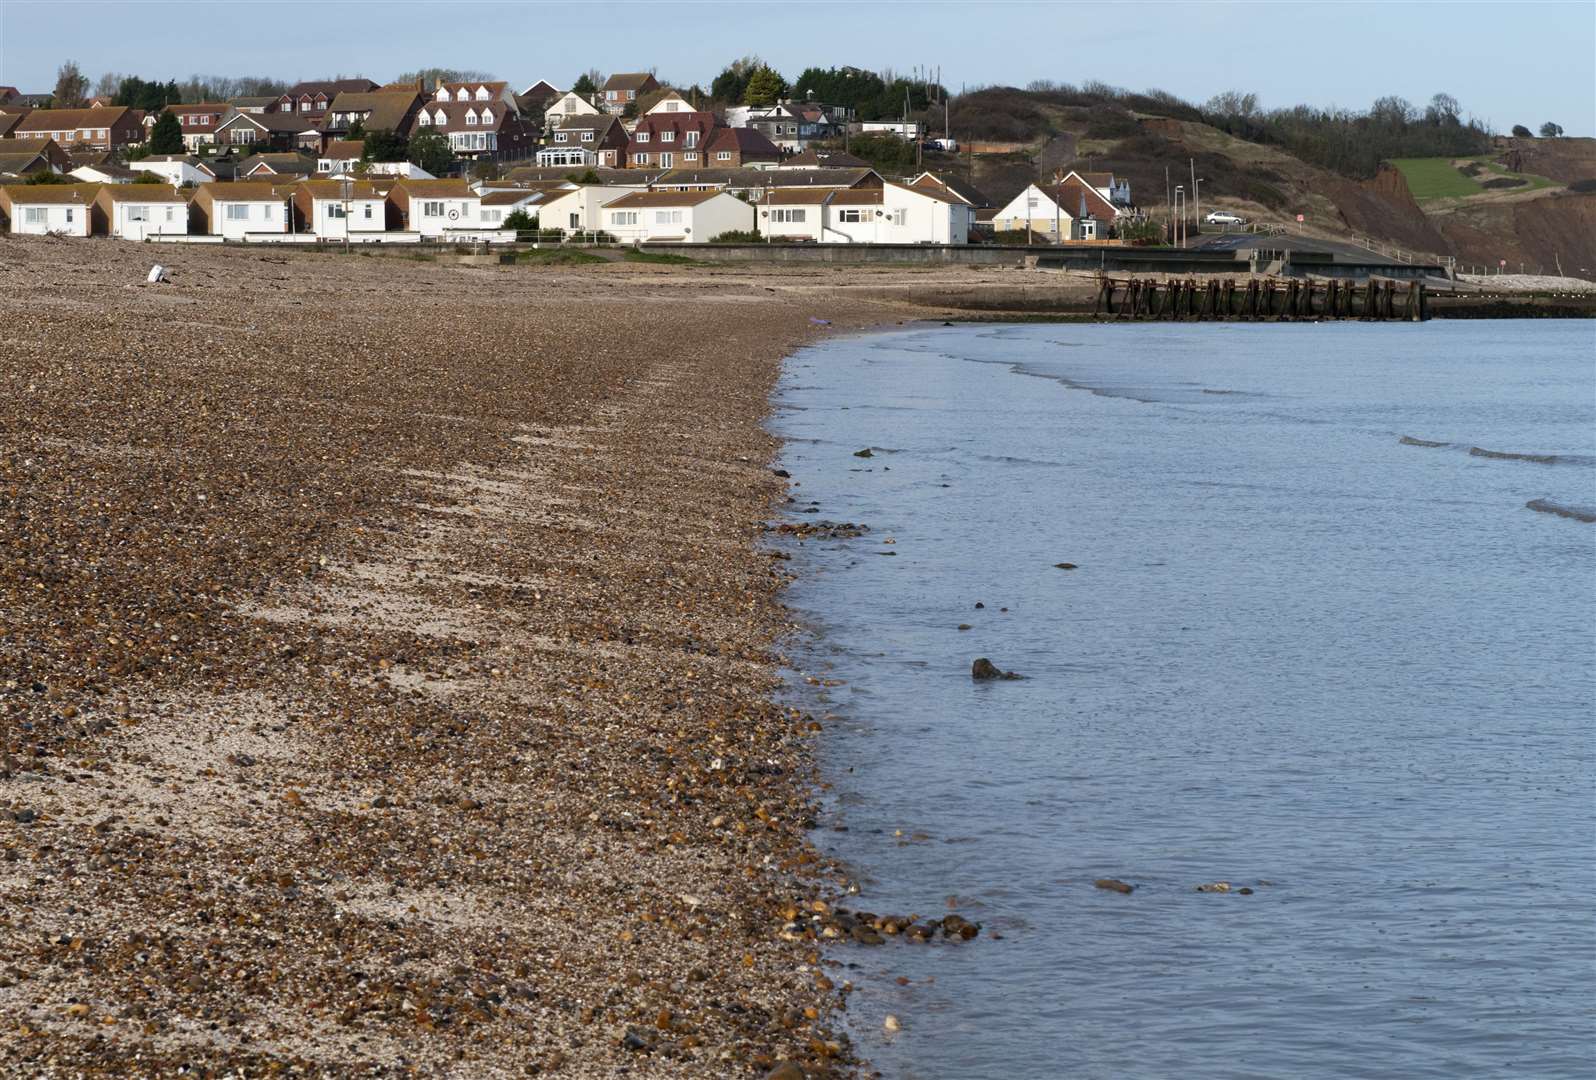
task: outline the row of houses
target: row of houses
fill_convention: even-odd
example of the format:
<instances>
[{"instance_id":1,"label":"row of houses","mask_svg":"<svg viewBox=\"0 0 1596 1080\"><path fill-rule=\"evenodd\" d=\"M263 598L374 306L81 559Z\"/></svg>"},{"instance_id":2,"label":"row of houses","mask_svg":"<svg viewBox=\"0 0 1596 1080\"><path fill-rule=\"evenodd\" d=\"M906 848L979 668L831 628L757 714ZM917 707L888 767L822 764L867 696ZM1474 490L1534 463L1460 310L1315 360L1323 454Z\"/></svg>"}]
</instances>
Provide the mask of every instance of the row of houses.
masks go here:
<instances>
[{"instance_id":1,"label":"row of houses","mask_svg":"<svg viewBox=\"0 0 1596 1080\"><path fill-rule=\"evenodd\" d=\"M14 233L120 237L137 241L197 237L260 242L308 239L369 242L425 240L513 240L504 227L510 215L521 210L544 231L568 234L605 234L622 243L693 243L733 234L784 243L857 244L965 244L984 223L999 230L1028 228L1064 240L1103 240L1120 213L1113 201L1119 190L1111 174L1067 173L1046 189L1034 186L1000 209L989 208L978 191L954 178L927 172L901 181L886 179L872 168L821 164L777 169L665 170L607 169L583 183L560 175L560 169L517 168L506 181L469 184L465 180L403 177L321 178L278 176L202 183L191 189L154 183L18 184L0 187L0 226Z\"/></svg>"}]
</instances>

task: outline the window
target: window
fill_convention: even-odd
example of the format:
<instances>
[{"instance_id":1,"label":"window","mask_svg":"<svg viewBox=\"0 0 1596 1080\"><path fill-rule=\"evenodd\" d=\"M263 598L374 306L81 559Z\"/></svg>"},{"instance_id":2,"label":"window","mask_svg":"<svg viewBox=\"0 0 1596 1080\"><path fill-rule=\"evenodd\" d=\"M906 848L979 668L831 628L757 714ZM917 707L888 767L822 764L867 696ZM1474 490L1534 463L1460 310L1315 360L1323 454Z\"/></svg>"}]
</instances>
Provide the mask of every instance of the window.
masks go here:
<instances>
[{"instance_id":1,"label":"window","mask_svg":"<svg viewBox=\"0 0 1596 1080\"><path fill-rule=\"evenodd\" d=\"M650 133L647 131L640 131L636 133L636 138L639 143L648 143L650 140Z\"/></svg>"},{"instance_id":2,"label":"window","mask_svg":"<svg viewBox=\"0 0 1596 1080\"><path fill-rule=\"evenodd\" d=\"M434 122L437 125L447 125L447 115L442 109L436 110Z\"/></svg>"},{"instance_id":3,"label":"window","mask_svg":"<svg viewBox=\"0 0 1596 1080\"><path fill-rule=\"evenodd\" d=\"M661 142L673 142L676 134L674 130L669 130L661 132Z\"/></svg>"},{"instance_id":4,"label":"window","mask_svg":"<svg viewBox=\"0 0 1596 1080\"><path fill-rule=\"evenodd\" d=\"M568 97L563 104L565 114L574 114L577 110L577 100L573 98Z\"/></svg>"},{"instance_id":5,"label":"window","mask_svg":"<svg viewBox=\"0 0 1596 1080\"><path fill-rule=\"evenodd\" d=\"M439 89L436 96L437 100L443 101L447 101L451 100L451 96L449 90L445 87Z\"/></svg>"},{"instance_id":6,"label":"window","mask_svg":"<svg viewBox=\"0 0 1596 1080\"><path fill-rule=\"evenodd\" d=\"M677 225L683 223L683 212L680 208L672 210L656 210L654 214L654 224L659 225Z\"/></svg>"},{"instance_id":7,"label":"window","mask_svg":"<svg viewBox=\"0 0 1596 1080\"><path fill-rule=\"evenodd\" d=\"M174 207L168 206L165 211L165 219L168 224L174 222Z\"/></svg>"},{"instance_id":8,"label":"window","mask_svg":"<svg viewBox=\"0 0 1596 1080\"><path fill-rule=\"evenodd\" d=\"M418 116L417 121L419 126L430 126L431 124L430 114L424 111L422 111Z\"/></svg>"},{"instance_id":9,"label":"window","mask_svg":"<svg viewBox=\"0 0 1596 1080\"><path fill-rule=\"evenodd\" d=\"M473 111L468 111L465 118L466 124L473 126L477 124L477 114Z\"/></svg>"},{"instance_id":10,"label":"window","mask_svg":"<svg viewBox=\"0 0 1596 1080\"><path fill-rule=\"evenodd\" d=\"M371 203L367 202L364 207L364 218L369 221L373 219L374 208Z\"/></svg>"},{"instance_id":11,"label":"window","mask_svg":"<svg viewBox=\"0 0 1596 1080\"><path fill-rule=\"evenodd\" d=\"M616 211L612 213L612 224L618 226L636 226L638 215L636 211Z\"/></svg>"},{"instance_id":12,"label":"window","mask_svg":"<svg viewBox=\"0 0 1596 1080\"><path fill-rule=\"evenodd\" d=\"M590 142L594 141L595 132L588 130L581 132L580 136L581 142Z\"/></svg>"},{"instance_id":13,"label":"window","mask_svg":"<svg viewBox=\"0 0 1596 1080\"><path fill-rule=\"evenodd\" d=\"M568 133L564 131L556 131L554 137L556 142L566 142Z\"/></svg>"},{"instance_id":14,"label":"window","mask_svg":"<svg viewBox=\"0 0 1596 1080\"><path fill-rule=\"evenodd\" d=\"M574 230L580 228L580 214L576 212L569 213L569 227Z\"/></svg>"},{"instance_id":15,"label":"window","mask_svg":"<svg viewBox=\"0 0 1596 1080\"><path fill-rule=\"evenodd\" d=\"M481 116L481 123L486 124L491 124L493 121L493 115L491 110L484 110Z\"/></svg>"},{"instance_id":16,"label":"window","mask_svg":"<svg viewBox=\"0 0 1596 1080\"><path fill-rule=\"evenodd\" d=\"M635 162L640 165L647 166L650 161L650 157L648 153L644 152L633 155Z\"/></svg>"},{"instance_id":17,"label":"window","mask_svg":"<svg viewBox=\"0 0 1596 1080\"><path fill-rule=\"evenodd\" d=\"M318 172L330 172L332 168L332 162L327 159L322 159L318 161Z\"/></svg>"},{"instance_id":18,"label":"window","mask_svg":"<svg viewBox=\"0 0 1596 1080\"><path fill-rule=\"evenodd\" d=\"M230 203L225 205L225 218L230 221L244 221L248 219L249 209L249 204Z\"/></svg>"},{"instance_id":19,"label":"window","mask_svg":"<svg viewBox=\"0 0 1596 1080\"><path fill-rule=\"evenodd\" d=\"M482 220L485 224L502 222L504 211L496 209L484 209L481 214Z\"/></svg>"},{"instance_id":20,"label":"window","mask_svg":"<svg viewBox=\"0 0 1596 1080\"><path fill-rule=\"evenodd\" d=\"M476 96L477 100L485 101L490 99L490 94L486 87L480 87L477 89Z\"/></svg>"},{"instance_id":21,"label":"window","mask_svg":"<svg viewBox=\"0 0 1596 1080\"><path fill-rule=\"evenodd\" d=\"M212 118L209 114L202 114L199 118L199 123L203 126L209 126Z\"/></svg>"},{"instance_id":22,"label":"window","mask_svg":"<svg viewBox=\"0 0 1596 1080\"><path fill-rule=\"evenodd\" d=\"M662 168L670 168L674 166L674 153L665 152L661 154L659 163Z\"/></svg>"},{"instance_id":23,"label":"window","mask_svg":"<svg viewBox=\"0 0 1596 1080\"><path fill-rule=\"evenodd\" d=\"M299 111L308 113L311 109L311 103L307 100L302 100L299 105Z\"/></svg>"},{"instance_id":24,"label":"window","mask_svg":"<svg viewBox=\"0 0 1596 1080\"><path fill-rule=\"evenodd\" d=\"M678 111L679 103L673 100L665 102L665 112L674 112Z\"/></svg>"},{"instance_id":25,"label":"window","mask_svg":"<svg viewBox=\"0 0 1596 1080\"><path fill-rule=\"evenodd\" d=\"M685 144L688 148L692 148L698 146L699 136L700 133L696 130L691 130L685 133Z\"/></svg>"},{"instance_id":26,"label":"window","mask_svg":"<svg viewBox=\"0 0 1596 1080\"><path fill-rule=\"evenodd\" d=\"M786 209L773 209L772 214L772 221L777 222L802 223L806 221L806 210L802 208L788 208Z\"/></svg>"},{"instance_id":27,"label":"window","mask_svg":"<svg viewBox=\"0 0 1596 1080\"><path fill-rule=\"evenodd\" d=\"M70 225L75 221L75 208L71 207L67 207L65 211L65 222Z\"/></svg>"},{"instance_id":28,"label":"window","mask_svg":"<svg viewBox=\"0 0 1596 1080\"><path fill-rule=\"evenodd\" d=\"M141 205L129 205L126 212L126 217L129 222L147 222L151 220L150 215L150 207Z\"/></svg>"},{"instance_id":29,"label":"window","mask_svg":"<svg viewBox=\"0 0 1596 1080\"><path fill-rule=\"evenodd\" d=\"M330 219L343 219L347 216L344 205L336 203L327 203L323 214Z\"/></svg>"},{"instance_id":30,"label":"window","mask_svg":"<svg viewBox=\"0 0 1596 1080\"><path fill-rule=\"evenodd\" d=\"M906 224L906 217L907 213L906 208L897 208L890 211L890 219L892 224L898 226L902 226Z\"/></svg>"},{"instance_id":31,"label":"window","mask_svg":"<svg viewBox=\"0 0 1596 1080\"><path fill-rule=\"evenodd\" d=\"M422 205L422 215L425 217L439 217L443 215L444 211L444 203L441 201L425 201Z\"/></svg>"},{"instance_id":32,"label":"window","mask_svg":"<svg viewBox=\"0 0 1596 1080\"><path fill-rule=\"evenodd\" d=\"M864 210L857 208L843 209L839 210L838 221L847 223L857 223L866 220Z\"/></svg>"},{"instance_id":33,"label":"window","mask_svg":"<svg viewBox=\"0 0 1596 1080\"><path fill-rule=\"evenodd\" d=\"M721 161L727 161L731 160L732 156L731 152L722 150L717 152L716 156L716 160Z\"/></svg>"},{"instance_id":34,"label":"window","mask_svg":"<svg viewBox=\"0 0 1596 1080\"><path fill-rule=\"evenodd\" d=\"M696 151L690 151L683 154L685 163L697 163L699 156Z\"/></svg>"},{"instance_id":35,"label":"window","mask_svg":"<svg viewBox=\"0 0 1596 1080\"><path fill-rule=\"evenodd\" d=\"M44 225L47 221L47 209L43 207L26 207L24 210L24 223L30 225Z\"/></svg>"}]
</instances>

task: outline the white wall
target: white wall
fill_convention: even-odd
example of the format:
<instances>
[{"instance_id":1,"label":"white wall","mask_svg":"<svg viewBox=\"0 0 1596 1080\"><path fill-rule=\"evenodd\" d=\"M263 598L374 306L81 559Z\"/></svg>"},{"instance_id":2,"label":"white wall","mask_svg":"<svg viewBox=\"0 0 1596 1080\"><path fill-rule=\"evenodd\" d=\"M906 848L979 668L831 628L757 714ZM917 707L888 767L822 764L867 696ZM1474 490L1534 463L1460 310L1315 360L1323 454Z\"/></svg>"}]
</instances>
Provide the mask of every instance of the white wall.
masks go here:
<instances>
[{"instance_id":1,"label":"white wall","mask_svg":"<svg viewBox=\"0 0 1596 1080\"><path fill-rule=\"evenodd\" d=\"M622 185L609 186L599 185L584 185L569 191L560 193L540 204L538 210L540 228L548 230L586 231L605 228L600 212L602 207L633 191L642 190L642 186ZM576 215L576 223L572 223L572 215Z\"/></svg>"},{"instance_id":2,"label":"white wall","mask_svg":"<svg viewBox=\"0 0 1596 1080\"><path fill-rule=\"evenodd\" d=\"M760 226L775 238L802 238L824 243L895 244L967 244L972 214L967 206L942 202L906 188L889 185L883 190L881 203L873 205L809 205L760 207L771 212L769 217L761 217ZM804 220L800 222L776 220L778 212L802 212ZM856 215L860 220L844 220L845 215Z\"/></svg>"},{"instance_id":3,"label":"white wall","mask_svg":"<svg viewBox=\"0 0 1596 1080\"><path fill-rule=\"evenodd\" d=\"M480 197L473 195L466 197L429 197L410 194L407 228L428 237L439 236L447 232L481 228ZM437 213L426 213L430 208Z\"/></svg>"},{"instance_id":4,"label":"white wall","mask_svg":"<svg viewBox=\"0 0 1596 1080\"><path fill-rule=\"evenodd\" d=\"M188 208L186 204L166 202L146 203L133 203L118 201L111 204L112 212L108 227L111 236L134 240L141 240L148 236L161 235L185 235L188 230ZM134 212L144 212L147 220L133 220Z\"/></svg>"},{"instance_id":5,"label":"white wall","mask_svg":"<svg viewBox=\"0 0 1596 1080\"><path fill-rule=\"evenodd\" d=\"M333 216L330 211L343 208L345 204L341 198L313 198L312 205L311 231L320 238L344 238L348 233L369 232L381 232L386 230L386 199L368 196L357 196L347 200L348 222L340 217Z\"/></svg>"},{"instance_id":6,"label":"white wall","mask_svg":"<svg viewBox=\"0 0 1596 1080\"><path fill-rule=\"evenodd\" d=\"M34 235L56 234L85 237L89 235L90 223L89 204L68 206L58 205L48 205L35 209L44 209L45 221L35 224L28 223L28 206L18 201L13 201L11 232L15 234Z\"/></svg>"},{"instance_id":7,"label":"white wall","mask_svg":"<svg viewBox=\"0 0 1596 1080\"><path fill-rule=\"evenodd\" d=\"M583 97L572 92L568 92L559 98L555 99L545 113L545 130L551 130L558 126L559 118L570 115L596 115L601 111ZM567 111L567 101L572 103L572 111Z\"/></svg>"},{"instance_id":8,"label":"white wall","mask_svg":"<svg viewBox=\"0 0 1596 1080\"><path fill-rule=\"evenodd\" d=\"M217 198L213 200L209 232L231 240L241 240L249 233L283 233L289 231L286 208L286 200L271 202L228 202ZM231 206L243 207L247 215L242 219L229 218L226 209Z\"/></svg>"},{"instance_id":9,"label":"white wall","mask_svg":"<svg viewBox=\"0 0 1596 1080\"><path fill-rule=\"evenodd\" d=\"M149 172L160 176L173 186L177 187L184 183L200 184L215 179L185 161L133 161L127 167L133 170Z\"/></svg>"}]
</instances>

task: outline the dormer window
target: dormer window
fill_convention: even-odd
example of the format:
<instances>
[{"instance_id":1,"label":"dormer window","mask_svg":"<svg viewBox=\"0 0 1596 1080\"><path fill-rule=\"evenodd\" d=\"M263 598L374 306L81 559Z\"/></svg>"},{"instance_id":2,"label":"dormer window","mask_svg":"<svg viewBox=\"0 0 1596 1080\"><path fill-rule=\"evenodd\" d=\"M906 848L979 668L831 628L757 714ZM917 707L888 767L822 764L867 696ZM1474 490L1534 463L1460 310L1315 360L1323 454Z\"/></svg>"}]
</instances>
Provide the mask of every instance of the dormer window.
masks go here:
<instances>
[{"instance_id":1,"label":"dormer window","mask_svg":"<svg viewBox=\"0 0 1596 1080\"><path fill-rule=\"evenodd\" d=\"M554 141L563 143L567 141L567 132L563 131L558 131L554 133Z\"/></svg>"},{"instance_id":2,"label":"dormer window","mask_svg":"<svg viewBox=\"0 0 1596 1080\"><path fill-rule=\"evenodd\" d=\"M493 121L493 115L491 110L485 109L481 115L481 122L484 124L491 124Z\"/></svg>"},{"instance_id":3,"label":"dormer window","mask_svg":"<svg viewBox=\"0 0 1596 1080\"><path fill-rule=\"evenodd\" d=\"M685 145L690 148L697 146L699 138L699 132L695 130L686 131L685 141Z\"/></svg>"},{"instance_id":4,"label":"dormer window","mask_svg":"<svg viewBox=\"0 0 1596 1080\"><path fill-rule=\"evenodd\" d=\"M594 132L591 130L585 130L581 132L581 142L590 142L594 141Z\"/></svg>"},{"instance_id":5,"label":"dormer window","mask_svg":"<svg viewBox=\"0 0 1596 1080\"><path fill-rule=\"evenodd\" d=\"M675 130L668 130L661 132L661 142L675 142Z\"/></svg>"},{"instance_id":6,"label":"dormer window","mask_svg":"<svg viewBox=\"0 0 1596 1080\"><path fill-rule=\"evenodd\" d=\"M490 100L491 95L488 89L484 86L478 88L476 92L476 99L480 101Z\"/></svg>"},{"instance_id":7,"label":"dormer window","mask_svg":"<svg viewBox=\"0 0 1596 1080\"><path fill-rule=\"evenodd\" d=\"M650 140L650 133L646 131L640 131L636 133L636 138L639 143L648 143Z\"/></svg>"},{"instance_id":8,"label":"dormer window","mask_svg":"<svg viewBox=\"0 0 1596 1080\"><path fill-rule=\"evenodd\" d=\"M477 124L477 114L474 109L466 111L465 120L466 124L473 126Z\"/></svg>"},{"instance_id":9,"label":"dormer window","mask_svg":"<svg viewBox=\"0 0 1596 1080\"><path fill-rule=\"evenodd\" d=\"M434 123L441 126L447 124L447 115L443 110L439 109L435 112Z\"/></svg>"},{"instance_id":10,"label":"dormer window","mask_svg":"<svg viewBox=\"0 0 1596 1080\"><path fill-rule=\"evenodd\" d=\"M445 87L440 87L437 92L436 99L440 101L451 101L451 96L449 90Z\"/></svg>"},{"instance_id":11,"label":"dormer window","mask_svg":"<svg viewBox=\"0 0 1596 1080\"><path fill-rule=\"evenodd\" d=\"M418 115L418 119L417 121L420 126L431 126L431 119L430 115L424 111Z\"/></svg>"}]
</instances>

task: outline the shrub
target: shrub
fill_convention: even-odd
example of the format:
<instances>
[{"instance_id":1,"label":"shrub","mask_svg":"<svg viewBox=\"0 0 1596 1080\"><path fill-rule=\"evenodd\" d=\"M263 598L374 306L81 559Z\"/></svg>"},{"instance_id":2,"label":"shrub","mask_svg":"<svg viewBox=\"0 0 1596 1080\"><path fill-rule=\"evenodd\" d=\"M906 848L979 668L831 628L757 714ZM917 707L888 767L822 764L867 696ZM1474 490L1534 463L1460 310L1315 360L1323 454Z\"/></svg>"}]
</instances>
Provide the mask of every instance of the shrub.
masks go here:
<instances>
[{"instance_id":1,"label":"shrub","mask_svg":"<svg viewBox=\"0 0 1596 1080\"><path fill-rule=\"evenodd\" d=\"M1533 132L1527 127L1521 124L1517 124L1512 127L1511 132L1514 137L1523 138L1530 138L1534 137Z\"/></svg>"},{"instance_id":2,"label":"shrub","mask_svg":"<svg viewBox=\"0 0 1596 1080\"><path fill-rule=\"evenodd\" d=\"M756 231L740 230L733 230L716 235L710 239L708 243L719 244L762 243L766 240L763 235Z\"/></svg>"},{"instance_id":3,"label":"shrub","mask_svg":"<svg viewBox=\"0 0 1596 1080\"><path fill-rule=\"evenodd\" d=\"M140 172L140 174L131 181L131 184L138 185L157 185L167 183L164 179L158 175L152 172Z\"/></svg>"},{"instance_id":4,"label":"shrub","mask_svg":"<svg viewBox=\"0 0 1596 1080\"><path fill-rule=\"evenodd\" d=\"M538 229L538 218L530 214L524 209L518 209L506 216L501 226L501 230L513 230L519 232L530 232Z\"/></svg>"}]
</instances>

